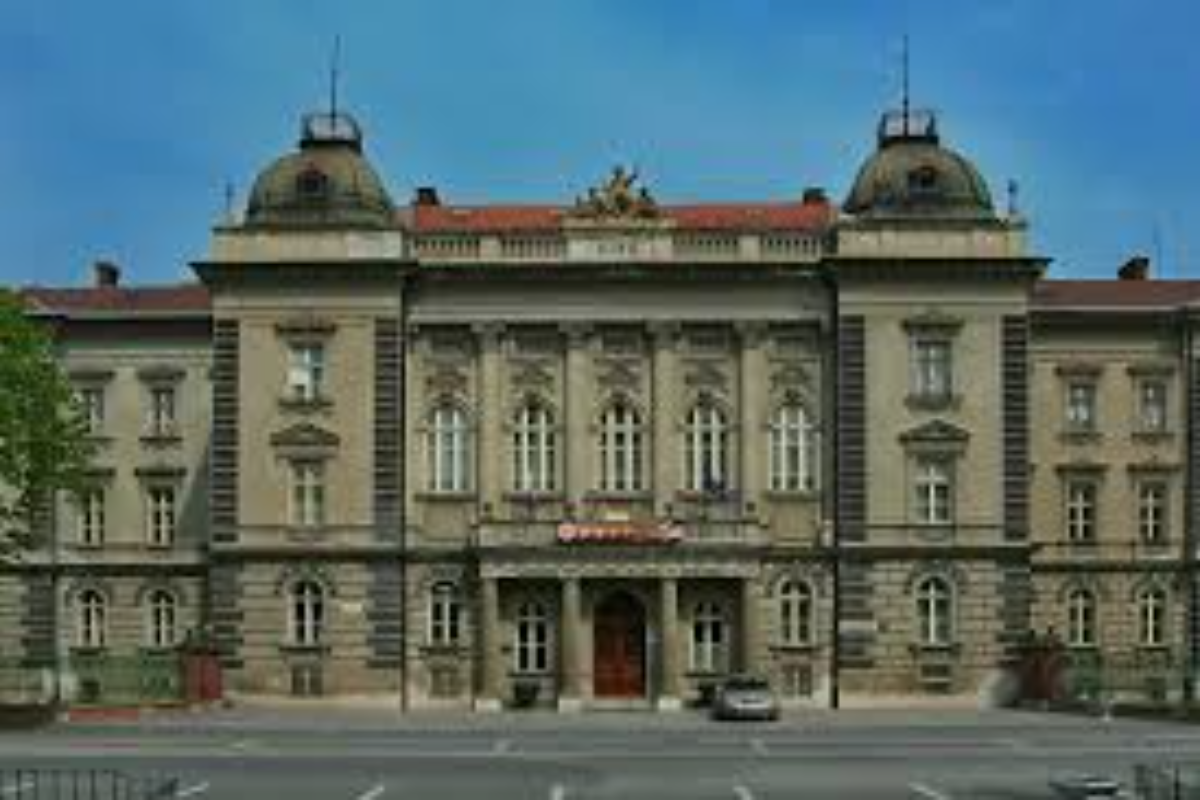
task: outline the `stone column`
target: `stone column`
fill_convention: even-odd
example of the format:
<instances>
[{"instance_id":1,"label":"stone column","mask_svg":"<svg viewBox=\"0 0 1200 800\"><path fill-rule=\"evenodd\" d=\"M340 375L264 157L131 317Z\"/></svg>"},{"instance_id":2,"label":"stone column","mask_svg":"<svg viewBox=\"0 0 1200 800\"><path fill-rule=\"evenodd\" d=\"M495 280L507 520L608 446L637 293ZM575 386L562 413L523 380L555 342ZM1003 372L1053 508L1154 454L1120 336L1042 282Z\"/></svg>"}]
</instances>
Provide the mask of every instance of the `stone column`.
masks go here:
<instances>
[{"instance_id":1,"label":"stone column","mask_svg":"<svg viewBox=\"0 0 1200 800\"><path fill-rule=\"evenodd\" d=\"M501 711L502 703L504 665L501 644L501 630L499 606L499 591L497 578L483 577L481 583L481 610L479 630L479 650L481 683L476 700L476 709L482 711Z\"/></svg>"},{"instance_id":2,"label":"stone column","mask_svg":"<svg viewBox=\"0 0 1200 800\"><path fill-rule=\"evenodd\" d=\"M563 382L565 415L563 450L564 454L564 495L567 502L573 504L578 514L587 492L595 483L589 479L591 472L589 459L595 450L590 441L588 419L590 404L594 396L588 374L588 327L580 324L564 325L566 351L565 360L565 374Z\"/></svg>"},{"instance_id":3,"label":"stone column","mask_svg":"<svg viewBox=\"0 0 1200 800\"><path fill-rule=\"evenodd\" d=\"M741 585L741 639L740 668L743 673L762 673L762 594L756 578L745 578Z\"/></svg>"},{"instance_id":4,"label":"stone column","mask_svg":"<svg viewBox=\"0 0 1200 800\"><path fill-rule=\"evenodd\" d=\"M503 330L502 326L495 324L478 325L475 331L479 341L479 381L480 415L478 448L475 461L477 473L480 502L491 509L490 513L481 513L481 519L503 517L503 465L507 464L503 439L503 424L504 404L503 400L501 339Z\"/></svg>"},{"instance_id":5,"label":"stone column","mask_svg":"<svg viewBox=\"0 0 1200 800\"><path fill-rule=\"evenodd\" d=\"M560 628L562 679L559 692L558 705L560 711L579 711L582 707L583 688L582 683L581 634L583 622L580 578L568 577L562 581L561 613Z\"/></svg>"},{"instance_id":6,"label":"stone column","mask_svg":"<svg viewBox=\"0 0 1200 800\"><path fill-rule=\"evenodd\" d=\"M653 348L652 375L653 441L651 472L656 514L660 515L674 502L675 492L679 485L681 450L676 432L678 395L681 390L677 376L677 347L678 326L660 323L652 326Z\"/></svg>"},{"instance_id":7,"label":"stone column","mask_svg":"<svg viewBox=\"0 0 1200 800\"><path fill-rule=\"evenodd\" d=\"M742 503L737 515L744 518L747 505L752 503L757 509L761 504L762 494L766 487L764 477L767 455L762 413L769 384L762 346L764 327L756 323L743 323L737 327L742 346L740 350L738 402L740 407L739 431L736 440L740 455L736 488L739 490Z\"/></svg>"},{"instance_id":8,"label":"stone column","mask_svg":"<svg viewBox=\"0 0 1200 800\"><path fill-rule=\"evenodd\" d=\"M657 706L660 710L677 710L682 707L680 686L681 674L680 643L678 617L678 581L672 577L666 577L660 581L660 628L659 632L660 650L659 658L660 682Z\"/></svg>"}]
</instances>

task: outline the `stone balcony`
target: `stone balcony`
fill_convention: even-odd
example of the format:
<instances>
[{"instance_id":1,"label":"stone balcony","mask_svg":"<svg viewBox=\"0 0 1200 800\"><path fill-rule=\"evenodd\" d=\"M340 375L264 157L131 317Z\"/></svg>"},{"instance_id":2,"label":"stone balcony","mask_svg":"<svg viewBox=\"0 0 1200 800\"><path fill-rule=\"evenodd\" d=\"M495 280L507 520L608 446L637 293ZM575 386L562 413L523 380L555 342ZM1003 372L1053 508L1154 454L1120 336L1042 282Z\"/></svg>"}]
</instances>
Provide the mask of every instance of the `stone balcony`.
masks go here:
<instances>
[{"instance_id":1,"label":"stone balcony","mask_svg":"<svg viewBox=\"0 0 1200 800\"><path fill-rule=\"evenodd\" d=\"M629 547L673 548L744 546L764 546L768 541L767 531L754 519L696 520L665 520L645 519L617 521L542 521L496 520L480 521L473 535L473 544L481 549L530 548L584 548Z\"/></svg>"}]
</instances>

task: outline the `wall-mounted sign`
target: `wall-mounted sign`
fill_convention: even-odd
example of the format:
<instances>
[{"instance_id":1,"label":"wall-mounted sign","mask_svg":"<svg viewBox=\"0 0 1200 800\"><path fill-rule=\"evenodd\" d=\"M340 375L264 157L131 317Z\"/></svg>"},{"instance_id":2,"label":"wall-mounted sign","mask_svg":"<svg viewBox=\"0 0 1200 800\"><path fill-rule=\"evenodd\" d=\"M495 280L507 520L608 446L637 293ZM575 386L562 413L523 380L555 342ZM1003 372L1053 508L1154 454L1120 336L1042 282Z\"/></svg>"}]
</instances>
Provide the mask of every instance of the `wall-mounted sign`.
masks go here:
<instances>
[{"instance_id":1,"label":"wall-mounted sign","mask_svg":"<svg viewBox=\"0 0 1200 800\"><path fill-rule=\"evenodd\" d=\"M669 521L607 521L603 522L565 522L558 525L557 538L560 543L571 544L668 544L680 541L683 537L683 530L677 523Z\"/></svg>"}]
</instances>

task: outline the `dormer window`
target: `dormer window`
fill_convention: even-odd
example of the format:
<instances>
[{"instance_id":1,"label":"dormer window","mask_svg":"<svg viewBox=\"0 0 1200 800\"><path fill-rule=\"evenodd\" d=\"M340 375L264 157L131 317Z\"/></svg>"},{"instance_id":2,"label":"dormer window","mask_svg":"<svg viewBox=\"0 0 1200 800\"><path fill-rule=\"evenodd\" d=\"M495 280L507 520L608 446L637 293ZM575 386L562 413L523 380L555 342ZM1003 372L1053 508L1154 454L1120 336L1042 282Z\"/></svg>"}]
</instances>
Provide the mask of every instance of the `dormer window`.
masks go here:
<instances>
[{"instance_id":1,"label":"dormer window","mask_svg":"<svg viewBox=\"0 0 1200 800\"><path fill-rule=\"evenodd\" d=\"M314 201L321 201L327 196L329 189L329 178L322 172L314 168L309 168L300 173L296 179L296 191L299 198L303 200Z\"/></svg>"},{"instance_id":2,"label":"dormer window","mask_svg":"<svg viewBox=\"0 0 1200 800\"><path fill-rule=\"evenodd\" d=\"M909 189L915 193L929 193L937 190L938 180L938 175L937 170L930 166L924 166L908 172L908 179Z\"/></svg>"}]
</instances>

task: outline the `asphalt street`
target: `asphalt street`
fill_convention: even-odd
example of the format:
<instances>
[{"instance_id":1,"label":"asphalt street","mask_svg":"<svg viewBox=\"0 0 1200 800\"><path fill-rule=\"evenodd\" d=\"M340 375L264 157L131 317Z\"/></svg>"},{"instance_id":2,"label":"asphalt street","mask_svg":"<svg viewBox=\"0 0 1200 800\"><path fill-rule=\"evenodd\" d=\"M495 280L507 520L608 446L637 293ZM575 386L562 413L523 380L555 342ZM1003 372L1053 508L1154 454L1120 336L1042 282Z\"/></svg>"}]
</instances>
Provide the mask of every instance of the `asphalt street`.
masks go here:
<instances>
[{"instance_id":1,"label":"asphalt street","mask_svg":"<svg viewBox=\"0 0 1200 800\"><path fill-rule=\"evenodd\" d=\"M1122 720L1115 721L1015 712L879 711L810 712L793 715L776 724L715 723L691 714L494 715L409 715L302 710L169 716L121 724L70 723L34 733L0 734L0 768L93 768L178 776L178 797L212 800L283 798L290 800L657 800L763 800L888 798L1028 800L1053 797L1048 784L1052 777L1082 772L1114 776L1127 784L1135 762L1200 762L1200 727ZM12 778L0 785L0 798L34 796Z\"/></svg>"}]
</instances>

